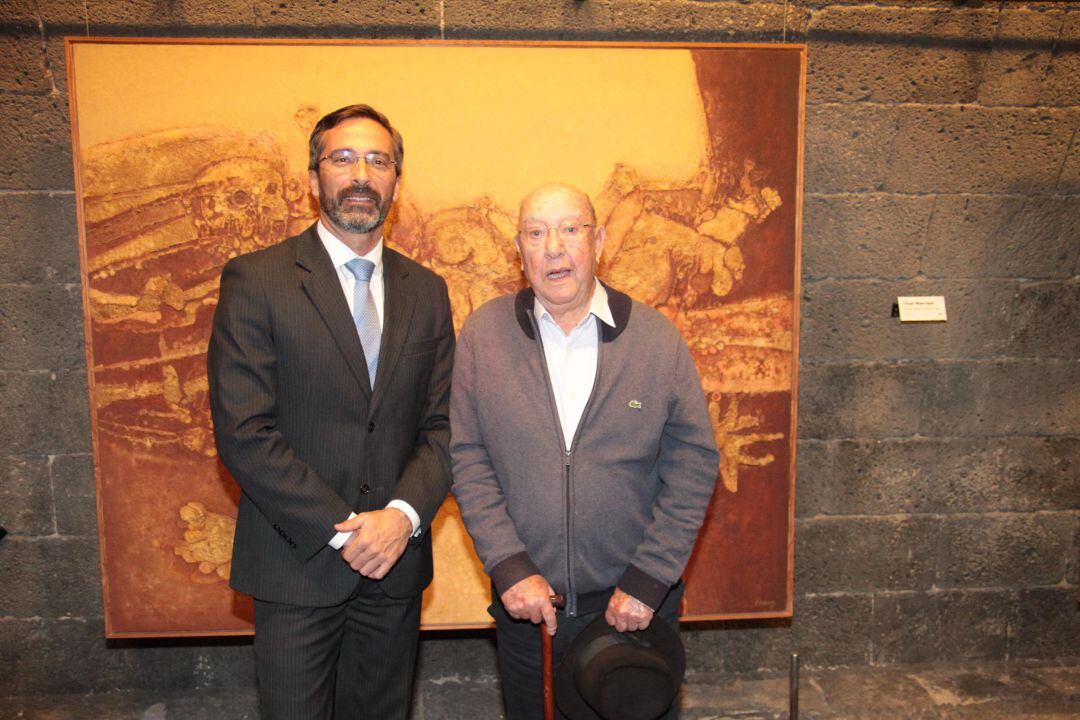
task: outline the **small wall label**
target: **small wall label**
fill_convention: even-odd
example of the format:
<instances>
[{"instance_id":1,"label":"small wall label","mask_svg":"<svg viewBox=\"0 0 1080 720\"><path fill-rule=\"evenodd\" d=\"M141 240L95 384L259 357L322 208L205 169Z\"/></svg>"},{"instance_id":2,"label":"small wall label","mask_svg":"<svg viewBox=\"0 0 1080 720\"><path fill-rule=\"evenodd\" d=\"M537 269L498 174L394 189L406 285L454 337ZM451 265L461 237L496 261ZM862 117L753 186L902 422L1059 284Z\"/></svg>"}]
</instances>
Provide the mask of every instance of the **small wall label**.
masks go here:
<instances>
[{"instance_id":1,"label":"small wall label","mask_svg":"<svg viewBox=\"0 0 1080 720\"><path fill-rule=\"evenodd\" d=\"M899 317L901 322L943 322L947 321L945 300L944 296L899 296L897 300L899 308Z\"/></svg>"}]
</instances>

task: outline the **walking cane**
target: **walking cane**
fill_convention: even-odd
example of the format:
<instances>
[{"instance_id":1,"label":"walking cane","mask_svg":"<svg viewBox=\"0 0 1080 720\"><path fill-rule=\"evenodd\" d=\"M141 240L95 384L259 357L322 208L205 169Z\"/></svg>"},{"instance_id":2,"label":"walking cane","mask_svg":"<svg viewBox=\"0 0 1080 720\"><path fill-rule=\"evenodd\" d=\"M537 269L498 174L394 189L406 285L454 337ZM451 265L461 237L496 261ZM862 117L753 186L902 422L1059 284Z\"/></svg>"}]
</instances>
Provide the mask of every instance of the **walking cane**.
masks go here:
<instances>
[{"instance_id":1,"label":"walking cane","mask_svg":"<svg viewBox=\"0 0 1080 720\"><path fill-rule=\"evenodd\" d=\"M541 642L542 686L544 713L544 720L554 720L555 716L554 690L553 683L553 640L545 624L540 624ZM550 596L551 604L557 609L565 608L565 596L558 594Z\"/></svg>"}]
</instances>

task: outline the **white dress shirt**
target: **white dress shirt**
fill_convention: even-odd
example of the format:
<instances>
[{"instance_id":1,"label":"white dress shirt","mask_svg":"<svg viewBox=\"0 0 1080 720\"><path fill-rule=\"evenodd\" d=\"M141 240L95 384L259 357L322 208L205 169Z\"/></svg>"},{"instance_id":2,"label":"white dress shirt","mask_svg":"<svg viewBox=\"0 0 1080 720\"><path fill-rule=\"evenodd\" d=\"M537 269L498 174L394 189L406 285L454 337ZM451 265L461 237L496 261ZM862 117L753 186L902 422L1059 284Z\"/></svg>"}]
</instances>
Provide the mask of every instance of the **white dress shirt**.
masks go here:
<instances>
[{"instance_id":1,"label":"white dress shirt","mask_svg":"<svg viewBox=\"0 0 1080 720\"><path fill-rule=\"evenodd\" d=\"M361 257L374 263L375 267L369 282L369 287L376 309L381 331L385 315L384 311L383 252L382 237L367 254L360 256L331 233L319 219L317 226L317 233L333 264L352 315L356 278L346 266L351 260ZM412 525L414 535L419 535L420 521L418 514L412 506L404 500L394 499L387 504L387 508L397 508L408 517ZM328 542L334 549L341 549L352 533L338 533ZM349 519L357 516L355 512L350 514Z\"/></svg>"},{"instance_id":2,"label":"white dress shirt","mask_svg":"<svg viewBox=\"0 0 1080 720\"><path fill-rule=\"evenodd\" d=\"M610 311L607 292L600 282L594 280L594 289L588 311L582 321L566 334L536 296L534 310L542 341L548 373L554 394L566 450L570 450L579 423L593 389L597 367L599 342L599 328L593 317L612 327L616 326Z\"/></svg>"}]
</instances>

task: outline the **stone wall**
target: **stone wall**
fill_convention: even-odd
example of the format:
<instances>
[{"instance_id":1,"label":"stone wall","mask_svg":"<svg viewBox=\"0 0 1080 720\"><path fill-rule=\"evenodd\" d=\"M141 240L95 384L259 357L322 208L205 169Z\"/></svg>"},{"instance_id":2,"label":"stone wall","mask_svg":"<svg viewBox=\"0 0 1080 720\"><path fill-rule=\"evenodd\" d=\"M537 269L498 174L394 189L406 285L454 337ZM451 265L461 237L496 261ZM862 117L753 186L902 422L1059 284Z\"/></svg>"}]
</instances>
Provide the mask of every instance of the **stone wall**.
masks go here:
<instances>
[{"instance_id":1,"label":"stone wall","mask_svg":"<svg viewBox=\"0 0 1080 720\"><path fill-rule=\"evenodd\" d=\"M1077 582L1080 547L1080 70L1080 8L1068 2L851 1L423 0L389 3L324 0L36 0L0 1L0 500L0 523L11 533L0 545L0 696L137 689L223 689L253 685L249 641L104 641L103 637L63 36L67 35L447 38L806 42L810 46L807 97L795 616L792 622L740 622L693 628L685 633L691 674L698 678L782 672L793 649L811 666L1067 657L1080 646ZM416 718L450 717L448 700L484 718L498 713L492 646L485 635L437 636L423 642ZM945 325L901 326L888 311L901 294L945 294L951 319Z\"/></svg>"}]
</instances>

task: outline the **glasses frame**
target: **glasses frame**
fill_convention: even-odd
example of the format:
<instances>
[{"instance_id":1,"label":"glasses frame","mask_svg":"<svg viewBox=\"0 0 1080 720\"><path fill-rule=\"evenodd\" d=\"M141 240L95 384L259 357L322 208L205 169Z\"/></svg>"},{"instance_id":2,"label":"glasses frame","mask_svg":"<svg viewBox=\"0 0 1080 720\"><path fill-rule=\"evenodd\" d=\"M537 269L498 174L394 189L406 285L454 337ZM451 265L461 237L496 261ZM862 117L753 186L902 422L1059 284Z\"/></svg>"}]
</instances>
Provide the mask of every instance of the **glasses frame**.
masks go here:
<instances>
[{"instance_id":1,"label":"glasses frame","mask_svg":"<svg viewBox=\"0 0 1080 720\"><path fill-rule=\"evenodd\" d=\"M333 171L342 172L350 170L358 164L362 158L366 167L373 172L383 174L388 173L398 166L398 161L385 153L379 151L373 150L363 154L348 148L339 148L318 159L318 163L320 164L327 160L331 160L334 153L348 153L356 157L356 160L345 165L332 164L330 167ZM386 169L373 165L371 159L374 155L388 163Z\"/></svg>"},{"instance_id":2,"label":"glasses frame","mask_svg":"<svg viewBox=\"0 0 1080 720\"><path fill-rule=\"evenodd\" d=\"M523 243L534 246L538 246L548 238L551 230L555 230L564 243L569 244L580 243L587 234L581 233L574 235L568 236L564 234L563 228L569 225L580 225L582 230L595 227L595 223L580 223L576 221L566 221L553 225L538 225L531 228L521 228L518 232L519 237ZM533 238L526 235L527 230L540 230L543 229L543 237Z\"/></svg>"}]
</instances>

